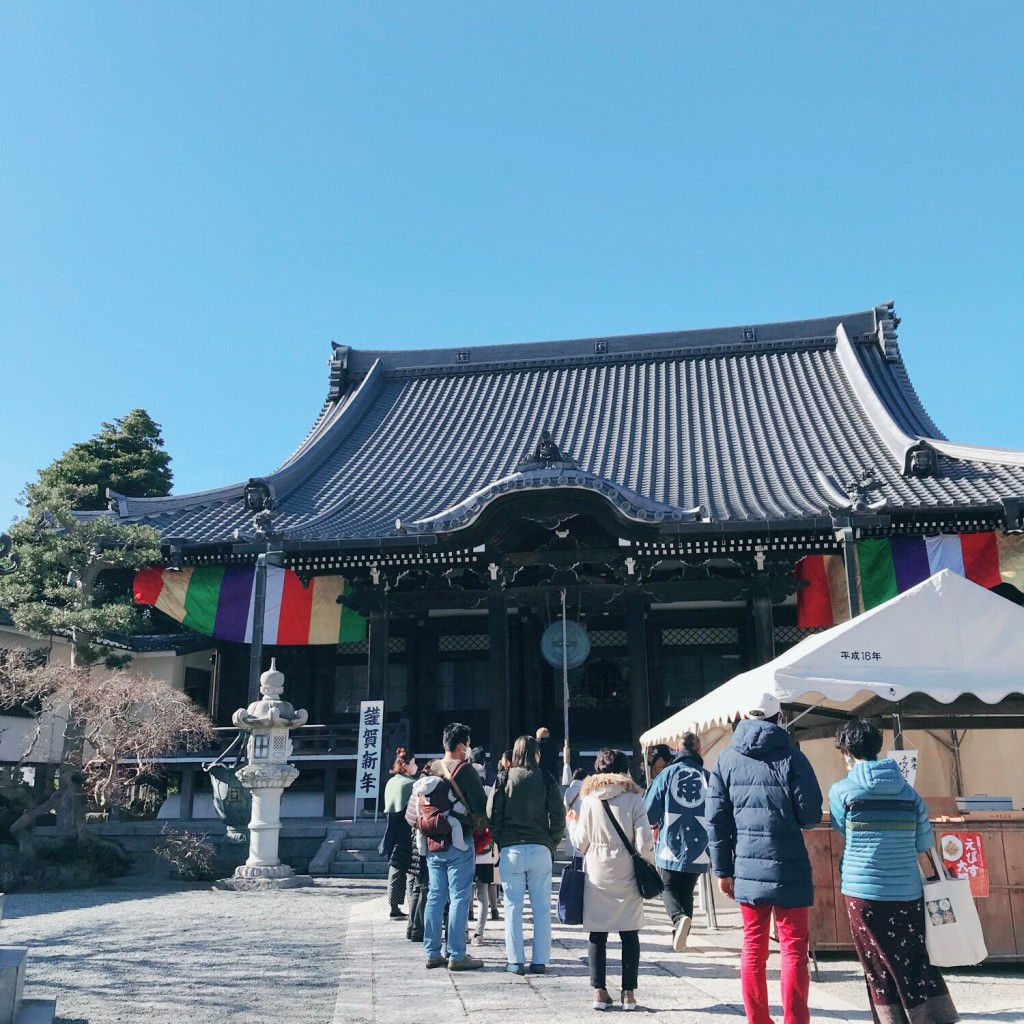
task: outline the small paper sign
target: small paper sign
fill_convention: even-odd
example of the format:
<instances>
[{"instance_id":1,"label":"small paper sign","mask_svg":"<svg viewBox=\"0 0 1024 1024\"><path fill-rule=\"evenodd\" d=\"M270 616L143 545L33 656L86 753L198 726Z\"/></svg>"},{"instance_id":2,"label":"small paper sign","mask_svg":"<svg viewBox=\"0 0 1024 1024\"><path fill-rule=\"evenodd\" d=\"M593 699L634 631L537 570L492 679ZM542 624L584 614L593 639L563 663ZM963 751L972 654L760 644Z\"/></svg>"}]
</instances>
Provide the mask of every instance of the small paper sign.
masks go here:
<instances>
[{"instance_id":1,"label":"small paper sign","mask_svg":"<svg viewBox=\"0 0 1024 1024\"><path fill-rule=\"evenodd\" d=\"M886 756L896 762L906 782L913 786L915 785L918 763L918 750L914 749L893 750L888 751Z\"/></svg>"},{"instance_id":2,"label":"small paper sign","mask_svg":"<svg viewBox=\"0 0 1024 1024\"><path fill-rule=\"evenodd\" d=\"M982 835L975 832L947 832L940 835L939 844L944 863L951 874L955 877L969 880L973 897L989 897L989 879Z\"/></svg>"},{"instance_id":3,"label":"small paper sign","mask_svg":"<svg viewBox=\"0 0 1024 1024\"><path fill-rule=\"evenodd\" d=\"M384 701L362 701L360 705L356 773L356 798L361 799L371 799L378 797L384 720Z\"/></svg>"}]
</instances>

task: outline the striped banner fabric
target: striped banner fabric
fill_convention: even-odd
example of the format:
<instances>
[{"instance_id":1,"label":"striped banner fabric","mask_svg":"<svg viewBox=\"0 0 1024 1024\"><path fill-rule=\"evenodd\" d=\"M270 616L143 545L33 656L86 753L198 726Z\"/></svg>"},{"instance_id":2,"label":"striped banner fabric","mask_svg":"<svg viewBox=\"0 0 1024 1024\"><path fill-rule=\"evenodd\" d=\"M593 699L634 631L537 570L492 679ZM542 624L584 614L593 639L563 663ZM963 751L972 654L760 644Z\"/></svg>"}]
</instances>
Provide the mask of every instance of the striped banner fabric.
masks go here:
<instances>
[{"instance_id":1,"label":"striped banner fabric","mask_svg":"<svg viewBox=\"0 0 1024 1024\"><path fill-rule=\"evenodd\" d=\"M251 643L255 596L255 568L235 566L200 566L176 570L153 568L137 571L134 580L134 599L139 604L153 606L194 631L227 641ZM366 621L362 616L340 604L338 598L344 593L345 581L341 576L317 576L305 587L293 571L268 565L264 626L264 643L271 645L335 644L366 639Z\"/></svg>"},{"instance_id":2,"label":"striped banner fabric","mask_svg":"<svg viewBox=\"0 0 1024 1024\"><path fill-rule=\"evenodd\" d=\"M856 541L857 578L861 609L869 610L922 582L943 569L948 569L988 589L1007 583L1024 593L1024 537L988 531L979 533L861 539ZM794 571L798 580L807 580L807 585L798 590L798 628L827 627L849 619L848 589L842 555L812 555L804 558Z\"/></svg>"}]
</instances>

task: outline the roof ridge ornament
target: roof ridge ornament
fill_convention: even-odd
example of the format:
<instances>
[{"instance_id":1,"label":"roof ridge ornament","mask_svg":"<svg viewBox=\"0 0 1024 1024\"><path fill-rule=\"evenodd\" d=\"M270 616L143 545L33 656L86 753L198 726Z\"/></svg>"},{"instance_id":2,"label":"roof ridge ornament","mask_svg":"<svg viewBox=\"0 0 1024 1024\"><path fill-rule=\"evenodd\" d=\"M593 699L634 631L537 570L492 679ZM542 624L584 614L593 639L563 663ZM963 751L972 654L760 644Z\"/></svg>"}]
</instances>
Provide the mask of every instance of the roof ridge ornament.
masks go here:
<instances>
[{"instance_id":1,"label":"roof ridge ornament","mask_svg":"<svg viewBox=\"0 0 1024 1024\"><path fill-rule=\"evenodd\" d=\"M816 476L825 493L827 500L826 510L833 515L843 512L863 513L875 512L889 504L885 498L872 502L868 501L869 492L880 490L881 482L870 469L862 469L857 476L851 479L844 485L840 486L833 477L819 469Z\"/></svg>"},{"instance_id":2,"label":"roof ridge ornament","mask_svg":"<svg viewBox=\"0 0 1024 1024\"><path fill-rule=\"evenodd\" d=\"M533 451L526 455L516 468L518 473L533 470L546 468L579 469L578 463L562 451L547 428L543 428L538 442Z\"/></svg>"},{"instance_id":3,"label":"roof ridge ornament","mask_svg":"<svg viewBox=\"0 0 1024 1024\"><path fill-rule=\"evenodd\" d=\"M270 529L272 521L276 513L277 504L273 486L267 479L254 477L249 479L244 488L244 502L247 510L253 514L253 525L256 537L262 539L273 536Z\"/></svg>"},{"instance_id":4,"label":"roof ridge ornament","mask_svg":"<svg viewBox=\"0 0 1024 1024\"><path fill-rule=\"evenodd\" d=\"M877 323L877 341L887 362L899 362L901 358L898 343L897 329L901 321L894 311L894 299L875 308Z\"/></svg>"}]
</instances>

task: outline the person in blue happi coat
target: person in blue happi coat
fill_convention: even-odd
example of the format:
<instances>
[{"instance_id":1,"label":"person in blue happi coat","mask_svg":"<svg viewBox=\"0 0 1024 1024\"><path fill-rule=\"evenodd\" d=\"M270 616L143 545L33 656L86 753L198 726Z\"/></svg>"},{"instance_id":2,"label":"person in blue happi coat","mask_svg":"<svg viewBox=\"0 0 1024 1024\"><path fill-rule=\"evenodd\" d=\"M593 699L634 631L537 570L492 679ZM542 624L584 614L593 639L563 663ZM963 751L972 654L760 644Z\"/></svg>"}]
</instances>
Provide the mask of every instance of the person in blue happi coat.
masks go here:
<instances>
[{"instance_id":1,"label":"person in blue happi coat","mask_svg":"<svg viewBox=\"0 0 1024 1024\"><path fill-rule=\"evenodd\" d=\"M673 925L673 948L679 952L685 948L693 914L695 887L700 875L710 869L705 811L709 774L704 768L699 737L693 731L682 735L680 752L673 758L667 748L654 747L648 759L668 760L667 766L657 774L644 798L650 824L657 830L656 863L664 884L663 900Z\"/></svg>"}]
</instances>

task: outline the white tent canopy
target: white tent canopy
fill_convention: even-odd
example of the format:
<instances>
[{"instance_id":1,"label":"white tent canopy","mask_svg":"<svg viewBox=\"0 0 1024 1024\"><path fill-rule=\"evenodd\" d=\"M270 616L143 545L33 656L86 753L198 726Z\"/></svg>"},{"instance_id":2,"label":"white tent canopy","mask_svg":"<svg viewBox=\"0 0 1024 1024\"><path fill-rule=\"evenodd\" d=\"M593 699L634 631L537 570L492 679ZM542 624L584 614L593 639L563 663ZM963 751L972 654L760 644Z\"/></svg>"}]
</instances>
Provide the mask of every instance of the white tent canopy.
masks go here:
<instances>
[{"instance_id":1,"label":"white tent canopy","mask_svg":"<svg viewBox=\"0 0 1024 1024\"><path fill-rule=\"evenodd\" d=\"M853 713L876 698L897 702L912 694L923 694L945 705L966 694L993 705L1013 693L1024 693L1024 608L945 569L915 587L856 618L808 638L769 663L739 675L642 734L641 747L664 743L677 747L684 731L700 732L735 721L765 693L775 694L782 704L798 704Z\"/></svg>"}]
</instances>

